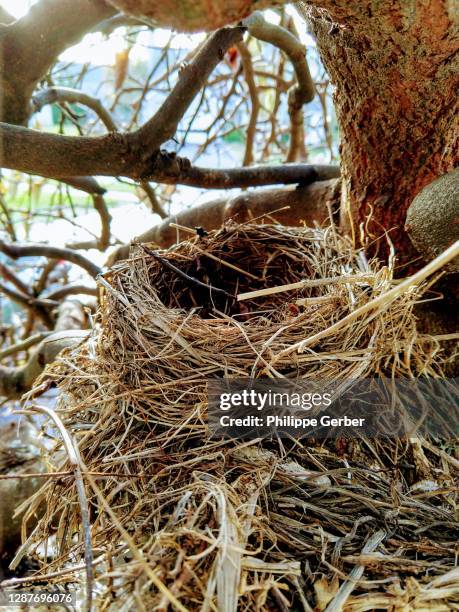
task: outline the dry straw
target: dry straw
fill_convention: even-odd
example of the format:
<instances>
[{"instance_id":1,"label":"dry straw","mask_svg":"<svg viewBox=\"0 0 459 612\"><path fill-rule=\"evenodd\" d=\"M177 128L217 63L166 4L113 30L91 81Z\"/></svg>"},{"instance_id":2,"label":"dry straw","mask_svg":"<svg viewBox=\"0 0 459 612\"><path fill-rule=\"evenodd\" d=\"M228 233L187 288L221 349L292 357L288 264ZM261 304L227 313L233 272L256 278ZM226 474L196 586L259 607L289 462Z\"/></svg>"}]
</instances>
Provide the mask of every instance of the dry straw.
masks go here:
<instances>
[{"instance_id":1,"label":"dry straw","mask_svg":"<svg viewBox=\"0 0 459 612\"><path fill-rule=\"evenodd\" d=\"M78 349L65 353L45 375L60 387L58 415L79 448L90 513L97 607L101 610L296 610L450 609L459 604L459 576L455 566L456 535L454 473L458 465L451 448L423 440L298 442L237 442L209 439L206 422L206 380L210 377L268 376L313 378L442 375L442 339L418 335L413 308L428 288L423 277L396 293L391 270L368 261L331 227L325 230L248 224L230 225L203 238L196 237L163 253L135 248L131 258L104 276L102 283L105 293L94 332ZM45 514L23 548L22 555L53 536L55 555L39 571L52 582L77 580L85 553L76 488L69 461L57 462L62 444L56 435L56 452L52 458L56 472L28 506L27 519L46 501ZM295 286L286 292L269 292L240 301L236 296L287 284ZM379 307L366 307L373 299Z\"/></svg>"}]
</instances>

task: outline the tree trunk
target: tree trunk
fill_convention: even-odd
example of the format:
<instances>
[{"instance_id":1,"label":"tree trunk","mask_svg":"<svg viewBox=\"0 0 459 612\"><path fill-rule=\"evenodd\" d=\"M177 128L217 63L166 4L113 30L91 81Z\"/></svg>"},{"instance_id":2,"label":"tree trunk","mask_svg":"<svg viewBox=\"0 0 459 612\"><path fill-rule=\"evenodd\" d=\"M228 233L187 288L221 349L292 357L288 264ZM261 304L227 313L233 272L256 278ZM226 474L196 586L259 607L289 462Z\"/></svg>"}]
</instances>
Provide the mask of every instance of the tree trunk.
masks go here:
<instances>
[{"instance_id":1,"label":"tree trunk","mask_svg":"<svg viewBox=\"0 0 459 612\"><path fill-rule=\"evenodd\" d=\"M327 6L329 13L319 8L307 8L321 56L335 86L335 105L341 131L341 151L343 180L342 223L352 229L357 243L364 242L372 253L387 255L390 247L384 237L385 230L396 248L398 266L404 266L418 257L404 229L406 212L414 197L424 186L452 169L458 163L458 141L459 121L457 95L459 68L458 56L459 42L457 24L454 24L453 3L446 0L360 0L353 2L346 0L319 0L313 4Z\"/></svg>"}]
</instances>

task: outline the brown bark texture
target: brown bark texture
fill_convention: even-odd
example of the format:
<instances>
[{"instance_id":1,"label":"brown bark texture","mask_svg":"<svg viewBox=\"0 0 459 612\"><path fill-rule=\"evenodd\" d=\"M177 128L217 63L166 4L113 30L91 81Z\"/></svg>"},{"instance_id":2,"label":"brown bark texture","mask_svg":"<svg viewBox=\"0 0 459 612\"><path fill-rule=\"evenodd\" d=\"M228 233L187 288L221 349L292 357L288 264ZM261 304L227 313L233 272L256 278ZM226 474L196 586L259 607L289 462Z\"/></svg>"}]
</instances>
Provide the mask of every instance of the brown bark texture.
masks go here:
<instances>
[{"instance_id":1,"label":"brown bark texture","mask_svg":"<svg viewBox=\"0 0 459 612\"><path fill-rule=\"evenodd\" d=\"M135 15L140 15L150 18L160 25L174 28L180 31L193 31L212 30L230 23L236 23L247 16L255 10L270 6L284 4L285 0L164 0L160 2L156 0L109 0L111 4L123 11Z\"/></svg>"},{"instance_id":2,"label":"brown bark texture","mask_svg":"<svg viewBox=\"0 0 459 612\"><path fill-rule=\"evenodd\" d=\"M459 126L458 102L459 68L459 43L457 2L444 0L360 0L356 3L346 0L321 0L301 4L318 6L308 11L322 58L335 86L335 104L341 131L341 146L343 185L342 223L351 226L357 241L372 242L372 250L384 255L389 251L386 239L377 240L387 231L396 248L400 266L418 257L404 229L407 208L422 188L457 165L459 148L458 140Z\"/></svg>"}]
</instances>

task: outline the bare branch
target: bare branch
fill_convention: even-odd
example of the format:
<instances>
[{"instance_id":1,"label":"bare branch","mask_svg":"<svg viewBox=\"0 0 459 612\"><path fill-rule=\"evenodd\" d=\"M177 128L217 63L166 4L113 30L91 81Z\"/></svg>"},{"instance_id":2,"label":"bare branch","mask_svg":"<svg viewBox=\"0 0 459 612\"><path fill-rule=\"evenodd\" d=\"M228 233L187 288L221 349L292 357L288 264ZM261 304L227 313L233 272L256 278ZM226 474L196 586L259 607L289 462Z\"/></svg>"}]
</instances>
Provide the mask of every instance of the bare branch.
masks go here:
<instances>
[{"instance_id":1,"label":"bare branch","mask_svg":"<svg viewBox=\"0 0 459 612\"><path fill-rule=\"evenodd\" d=\"M214 169L189 166L188 160L168 155L157 161L154 174L150 177L158 182L168 184L182 184L197 187L217 189L243 188L247 187L280 184L308 184L317 181L340 177L339 166L325 165L291 164L285 164L281 166L274 166L264 165L230 169ZM160 167L164 163L164 169Z\"/></svg>"},{"instance_id":2,"label":"bare branch","mask_svg":"<svg viewBox=\"0 0 459 612\"><path fill-rule=\"evenodd\" d=\"M0 360L1 360L8 356L27 350L33 346L39 343L50 335L53 332L42 332L28 337L27 339L10 346L0 352Z\"/></svg>"},{"instance_id":3,"label":"bare branch","mask_svg":"<svg viewBox=\"0 0 459 612\"><path fill-rule=\"evenodd\" d=\"M113 131L117 131L116 125L111 115L104 107L100 100L81 91L76 89L64 87L52 87L37 92L32 98L32 104L34 112L38 112L46 105L58 102L79 103L93 110L101 120L109 132Z\"/></svg>"},{"instance_id":4,"label":"bare branch","mask_svg":"<svg viewBox=\"0 0 459 612\"><path fill-rule=\"evenodd\" d=\"M22 281L11 269L4 264L0 262L0 273L4 279L12 284L21 292L26 295L31 295L30 288L27 284Z\"/></svg>"},{"instance_id":5,"label":"bare branch","mask_svg":"<svg viewBox=\"0 0 459 612\"><path fill-rule=\"evenodd\" d=\"M69 249L55 247L43 244L36 244L32 243L19 245L17 244L8 244L0 240L0 252L14 259L31 256L40 256L52 259L62 259L71 262L87 271L94 279L102 270L88 259L82 255Z\"/></svg>"},{"instance_id":6,"label":"bare branch","mask_svg":"<svg viewBox=\"0 0 459 612\"><path fill-rule=\"evenodd\" d=\"M89 332L81 330L68 331L53 333L43 340L25 365L18 367L11 367L0 366L0 397L4 397L10 399L14 399L18 398L31 388L35 381L42 372L47 364L52 363L60 352L65 348L76 346L86 338Z\"/></svg>"},{"instance_id":7,"label":"bare branch","mask_svg":"<svg viewBox=\"0 0 459 612\"><path fill-rule=\"evenodd\" d=\"M150 152L158 149L165 142L174 136L179 122L194 99L204 85L217 64L222 60L228 48L242 40L246 28L238 27L232 28L224 27L212 34L194 57L192 62L183 70L177 83L170 94L155 115L138 131L137 136L138 141L145 150Z\"/></svg>"},{"instance_id":8,"label":"bare branch","mask_svg":"<svg viewBox=\"0 0 459 612\"><path fill-rule=\"evenodd\" d=\"M107 249L110 243L111 234L110 227L112 218L109 212L105 201L102 195L95 194L93 197L94 207L99 215L101 223L101 232L100 237L98 241L98 246L99 250L104 251Z\"/></svg>"},{"instance_id":9,"label":"bare branch","mask_svg":"<svg viewBox=\"0 0 459 612\"><path fill-rule=\"evenodd\" d=\"M175 87L155 115L145 124L135 132L128 134L118 134L112 133L103 137L71 137L40 132L6 124L0 122L0 166L53 178L91 175L126 176L138 180L153 176L156 162L164 162L158 152L159 146L175 134L178 123L214 68L222 58L229 47L242 39L244 28L224 28L216 32L209 38L182 73Z\"/></svg>"},{"instance_id":10,"label":"bare branch","mask_svg":"<svg viewBox=\"0 0 459 612\"><path fill-rule=\"evenodd\" d=\"M154 190L148 181L144 180L139 183L141 187L147 196L149 202L151 207L152 212L156 213L162 218L166 218L167 214L158 199Z\"/></svg>"},{"instance_id":11,"label":"bare branch","mask_svg":"<svg viewBox=\"0 0 459 612\"><path fill-rule=\"evenodd\" d=\"M10 300L38 316L46 326L48 329L52 329L53 325L53 319L49 311L49 310L58 304L47 300L43 300L34 297L29 294L26 294L0 282L0 292L7 296Z\"/></svg>"},{"instance_id":12,"label":"bare branch","mask_svg":"<svg viewBox=\"0 0 459 612\"><path fill-rule=\"evenodd\" d=\"M77 42L88 31L96 24L116 13L115 9L101 0L39 0L24 17L11 24L0 40L1 50L3 54L2 62L4 67L0 78L3 82L3 92L2 119L14 124L24 124L27 120L30 111L29 100L36 85L53 64L60 53Z\"/></svg>"},{"instance_id":13,"label":"bare branch","mask_svg":"<svg viewBox=\"0 0 459 612\"><path fill-rule=\"evenodd\" d=\"M91 287L84 285L67 284L48 292L43 297L50 300L59 301L69 296L74 295L85 295L96 296L98 295L98 291L96 287Z\"/></svg>"},{"instance_id":14,"label":"bare branch","mask_svg":"<svg viewBox=\"0 0 459 612\"><path fill-rule=\"evenodd\" d=\"M226 188L276 184L305 183L336 177L340 170L335 166L286 165L279 167L264 166L248 168L216 170L191 166L189 161L163 151L141 156L142 147L138 141L138 132L126 135L112 133L102 137L72 137L40 132L25 128L0 123L0 140L3 144L3 150L0 150L0 163L4 167L55 178L88 175L123 176L137 180L151 180L168 184L183 184L198 187Z\"/></svg>"},{"instance_id":15,"label":"bare branch","mask_svg":"<svg viewBox=\"0 0 459 612\"><path fill-rule=\"evenodd\" d=\"M341 180L335 179L295 188L289 187L280 189L262 190L244 193L233 198L224 198L208 202L201 205L183 210L176 215L171 216L134 239L132 243L153 243L162 248L167 248L185 237L172 224L176 224L191 228L201 226L208 230L220 228L226 220L231 219L244 222L252 218L274 214L276 222L294 226L304 223L312 226L314 222L323 223L331 212L337 212L339 207ZM125 245L115 250L110 256L107 265L111 265L129 256L129 245Z\"/></svg>"},{"instance_id":16,"label":"bare branch","mask_svg":"<svg viewBox=\"0 0 459 612\"><path fill-rule=\"evenodd\" d=\"M310 72L306 57L306 50L295 35L284 27L267 22L261 13L257 11L244 21L251 35L259 39L274 45L282 50L289 58L292 63L298 83L290 89L288 97L288 106L291 125L290 143L287 161L292 162L298 160L298 153L301 149L301 143L304 134L302 106L313 100L315 93L315 87Z\"/></svg>"},{"instance_id":17,"label":"bare branch","mask_svg":"<svg viewBox=\"0 0 459 612\"><path fill-rule=\"evenodd\" d=\"M298 102L301 106L305 103L312 101L315 95L315 87L310 72L306 57L306 49L294 35L285 28L266 21L261 13L257 11L244 21L244 24L248 29L251 35L259 39L274 45L283 51L289 58L292 63L298 81L294 95L298 98Z\"/></svg>"},{"instance_id":18,"label":"bare branch","mask_svg":"<svg viewBox=\"0 0 459 612\"><path fill-rule=\"evenodd\" d=\"M257 86L255 80L253 64L251 54L247 46L243 41L237 44L240 55L245 78L249 91L251 106L251 110L249 122L247 129L245 153L242 165L247 166L253 164L253 150L257 126L258 116L260 108L260 104Z\"/></svg>"}]
</instances>

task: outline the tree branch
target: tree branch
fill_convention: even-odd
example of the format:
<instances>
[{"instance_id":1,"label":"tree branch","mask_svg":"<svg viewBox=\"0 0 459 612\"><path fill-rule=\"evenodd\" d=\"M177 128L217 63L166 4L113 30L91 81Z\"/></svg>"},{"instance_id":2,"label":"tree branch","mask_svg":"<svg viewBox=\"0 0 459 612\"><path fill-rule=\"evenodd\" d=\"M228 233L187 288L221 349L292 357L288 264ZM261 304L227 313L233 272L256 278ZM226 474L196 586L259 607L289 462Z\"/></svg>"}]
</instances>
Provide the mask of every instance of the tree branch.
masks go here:
<instances>
[{"instance_id":1,"label":"tree branch","mask_svg":"<svg viewBox=\"0 0 459 612\"><path fill-rule=\"evenodd\" d=\"M157 112L137 133L137 139L143 149L149 152L159 149L161 145L175 135L178 124L195 97L199 92L216 66L223 58L228 48L242 40L246 28L240 27L230 28L226 27L218 30L209 37L194 57L192 62L183 70L177 83L170 94Z\"/></svg>"},{"instance_id":2,"label":"tree branch","mask_svg":"<svg viewBox=\"0 0 459 612\"><path fill-rule=\"evenodd\" d=\"M0 272L3 278L7 281L14 285L19 291L26 295L31 295L30 288L27 284L22 281L11 269L4 264L0 262Z\"/></svg>"},{"instance_id":3,"label":"tree branch","mask_svg":"<svg viewBox=\"0 0 459 612\"><path fill-rule=\"evenodd\" d=\"M161 169L164 169L164 160L158 151L161 144L174 135L179 121L228 48L235 43L242 39L244 28L224 28L211 35L182 73L177 83L170 94L154 116L137 131L127 134L111 134L101 137L71 137L40 132L6 124L0 122L0 166L53 178L98 175L131 177L136 180L153 176L156 162L160 162ZM43 0L52 2L56 0Z\"/></svg>"},{"instance_id":4,"label":"tree branch","mask_svg":"<svg viewBox=\"0 0 459 612\"><path fill-rule=\"evenodd\" d=\"M32 104L34 112L39 112L44 106L58 102L79 103L93 110L101 120L109 132L113 131L117 131L116 125L111 115L104 107L100 100L81 91L76 89L64 87L51 87L37 92L32 98Z\"/></svg>"},{"instance_id":5,"label":"tree branch","mask_svg":"<svg viewBox=\"0 0 459 612\"><path fill-rule=\"evenodd\" d=\"M49 330L53 328L53 319L50 313L50 308L56 306L57 304L47 300L43 300L32 296L28 293L24 293L0 282L0 292L7 296L12 301L26 309L39 317Z\"/></svg>"},{"instance_id":6,"label":"tree branch","mask_svg":"<svg viewBox=\"0 0 459 612\"><path fill-rule=\"evenodd\" d=\"M3 83L2 119L13 124L25 124L30 113L29 101L36 84L40 81L62 52L79 41L81 37L98 23L115 14L116 10L102 0L39 0L24 17L11 24L0 38L0 50L3 54L0 78Z\"/></svg>"},{"instance_id":7,"label":"tree branch","mask_svg":"<svg viewBox=\"0 0 459 612\"><path fill-rule=\"evenodd\" d=\"M0 163L3 167L54 178L88 175L123 176L137 180L151 180L168 184L183 184L198 187L226 188L276 184L309 183L318 180L324 180L338 176L340 170L335 166L311 166L305 165L263 166L248 168L216 170L191 166L189 161L174 154L161 151L149 152L142 147L138 131L131 134L111 134L99 137L72 137L47 133L11 125L0 123L0 141L3 145L0 155Z\"/></svg>"},{"instance_id":8,"label":"tree branch","mask_svg":"<svg viewBox=\"0 0 459 612\"><path fill-rule=\"evenodd\" d=\"M161 183L172 184L177 183L197 187L217 189L225 189L282 184L299 184L306 185L318 181L340 177L339 166L330 165L286 164L278 166L263 165L230 169L214 169L189 166L185 162L189 161L178 158L171 160L166 160L164 171L158 162L153 175L149 178Z\"/></svg>"},{"instance_id":9,"label":"tree branch","mask_svg":"<svg viewBox=\"0 0 459 612\"><path fill-rule=\"evenodd\" d=\"M89 332L82 330L74 330L72 331L57 332L51 334L41 342L25 365L17 367L10 367L0 366L0 397L4 397L10 399L17 399L30 389L35 381L42 372L47 364L52 363L63 349L75 346L84 340L87 336Z\"/></svg>"},{"instance_id":10,"label":"tree branch","mask_svg":"<svg viewBox=\"0 0 459 612\"><path fill-rule=\"evenodd\" d=\"M132 243L153 243L162 248L166 248L186 237L171 224L176 224L191 228L201 226L208 230L220 228L227 219L234 219L241 223L262 216L269 221L271 213L278 223L295 226L305 223L312 226L315 222L322 223L326 221L330 213L336 213L339 209L341 180L335 179L295 188L289 187L280 189L262 190L244 193L233 198L224 198L180 211L177 215L171 216L134 239ZM108 267L129 256L129 245L122 245L110 255L107 263Z\"/></svg>"},{"instance_id":11,"label":"tree branch","mask_svg":"<svg viewBox=\"0 0 459 612\"><path fill-rule=\"evenodd\" d=\"M313 100L315 93L315 87L310 72L306 56L306 49L294 34L283 27L267 22L261 13L256 11L243 22L248 28L251 35L275 46L282 50L289 57L295 72L297 83L289 89L288 100L288 107L291 125L290 143L287 161L291 162L296 161L303 136L303 116L302 111L303 105Z\"/></svg>"},{"instance_id":12,"label":"tree branch","mask_svg":"<svg viewBox=\"0 0 459 612\"><path fill-rule=\"evenodd\" d=\"M253 160L253 150L257 128L258 116L261 107L256 83L254 73L254 69L251 54L248 47L244 42L237 43L237 48L240 54L245 79L249 92L251 105L251 109L249 123L247 128L246 143L243 165L248 166L252 164Z\"/></svg>"},{"instance_id":13,"label":"tree branch","mask_svg":"<svg viewBox=\"0 0 459 612\"><path fill-rule=\"evenodd\" d=\"M91 287L84 285L67 284L69 285L64 285L48 292L43 297L50 300L59 301L62 299L72 295L84 295L97 296L98 292L97 287Z\"/></svg>"},{"instance_id":14,"label":"tree branch","mask_svg":"<svg viewBox=\"0 0 459 612\"><path fill-rule=\"evenodd\" d=\"M16 244L8 244L0 240L0 251L12 259L31 256L40 256L52 259L62 259L70 262L84 269L94 278L101 273L101 269L84 256L76 252L69 249L54 247L43 244L35 244L33 243L20 245Z\"/></svg>"}]
</instances>

